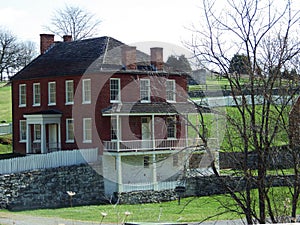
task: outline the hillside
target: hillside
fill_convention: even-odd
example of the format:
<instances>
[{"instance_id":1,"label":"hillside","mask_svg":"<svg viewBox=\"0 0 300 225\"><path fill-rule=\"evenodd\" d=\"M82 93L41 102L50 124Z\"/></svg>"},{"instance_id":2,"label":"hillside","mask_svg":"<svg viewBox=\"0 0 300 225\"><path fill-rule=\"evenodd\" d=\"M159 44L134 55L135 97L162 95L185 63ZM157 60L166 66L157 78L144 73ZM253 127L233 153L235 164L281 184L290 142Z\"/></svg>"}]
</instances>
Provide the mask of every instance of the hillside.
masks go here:
<instances>
[{"instance_id":1,"label":"hillside","mask_svg":"<svg viewBox=\"0 0 300 225\"><path fill-rule=\"evenodd\" d=\"M3 83L0 83L0 122L4 121L7 122L11 122L12 120L12 114L11 97L11 86L9 85L5 85L4 87Z\"/></svg>"}]
</instances>

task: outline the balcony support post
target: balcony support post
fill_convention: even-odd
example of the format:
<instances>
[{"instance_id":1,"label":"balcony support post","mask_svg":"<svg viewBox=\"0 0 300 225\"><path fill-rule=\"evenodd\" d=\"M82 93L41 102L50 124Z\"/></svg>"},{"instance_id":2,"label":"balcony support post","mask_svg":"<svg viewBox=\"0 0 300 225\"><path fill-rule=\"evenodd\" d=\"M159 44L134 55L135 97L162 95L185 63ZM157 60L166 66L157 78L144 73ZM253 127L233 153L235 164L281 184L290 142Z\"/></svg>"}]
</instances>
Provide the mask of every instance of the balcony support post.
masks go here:
<instances>
[{"instance_id":1,"label":"balcony support post","mask_svg":"<svg viewBox=\"0 0 300 225\"><path fill-rule=\"evenodd\" d=\"M152 147L154 151L156 147L155 144L155 118L153 113L152 115L152 119L151 120L152 126L151 131L152 129L152 135L151 133L152 139Z\"/></svg>"},{"instance_id":2,"label":"balcony support post","mask_svg":"<svg viewBox=\"0 0 300 225\"><path fill-rule=\"evenodd\" d=\"M123 191L122 175L122 160L121 155L118 154L116 157L116 161L117 177L118 193L122 193Z\"/></svg>"},{"instance_id":3,"label":"balcony support post","mask_svg":"<svg viewBox=\"0 0 300 225\"><path fill-rule=\"evenodd\" d=\"M157 174L157 169L156 160L156 156L154 153L152 156L152 164L153 168L152 172L153 178L153 187L156 192L158 189Z\"/></svg>"}]
</instances>

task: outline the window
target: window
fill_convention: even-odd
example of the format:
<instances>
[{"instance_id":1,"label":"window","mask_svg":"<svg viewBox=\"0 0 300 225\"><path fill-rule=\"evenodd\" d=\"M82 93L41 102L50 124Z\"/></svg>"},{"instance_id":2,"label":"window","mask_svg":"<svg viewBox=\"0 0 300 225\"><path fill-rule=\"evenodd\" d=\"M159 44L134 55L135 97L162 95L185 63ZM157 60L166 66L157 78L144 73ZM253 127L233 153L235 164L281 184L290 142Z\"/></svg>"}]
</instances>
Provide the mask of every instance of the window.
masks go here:
<instances>
[{"instance_id":1,"label":"window","mask_svg":"<svg viewBox=\"0 0 300 225\"><path fill-rule=\"evenodd\" d=\"M92 122L91 118L84 118L83 121L83 142L86 143L91 143L92 141Z\"/></svg>"},{"instance_id":2,"label":"window","mask_svg":"<svg viewBox=\"0 0 300 225\"><path fill-rule=\"evenodd\" d=\"M140 82L140 94L141 102L150 102L150 80L148 79L141 79Z\"/></svg>"},{"instance_id":3,"label":"window","mask_svg":"<svg viewBox=\"0 0 300 225\"><path fill-rule=\"evenodd\" d=\"M176 121L175 117L167 117L167 138L176 138Z\"/></svg>"},{"instance_id":4,"label":"window","mask_svg":"<svg viewBox=\"0 0 300 225\"><path fill-rule=\"evenodd\" d=\"M148 156L144 156L144 168L149 168L150 162L150 157Z\"/></svg>"},{"instance_id":5,"label":"window","mask_svg":"<svg viewBox=\"0 0 300 225\"><path fill-rule=\"evenodd\" d=\"M110 102L120 102L120 79L116 78L111 78L110 81Z\"/></svg>"},{"instance_id":6,"label":"window","mask_svg":"<svg viewBox=\"0 0 300 225\"><path fill-rule=\"evenodd\" d=\"M72 119L66 119L66 142L72 143L73 141L74 143L74 120Z\"/></svg>"},{"instance_id":7,"label":"window","mask_svg":"<svg viewBox=\"0 0 300 225\"><path fill-rule=\"evenodd\" d=\"M26 105L26 84L20 84L19 87L19 107L25 107Z\"/></svg>"},{"instance_id":8,"label":"window","mask_svg":"<svg viewBox=\"0 0 300 225\"><path fill-rule=\"evenodd\" d=\"M48 85L48 105L56 105L56 83L54 82L49 82Z\"/></svg>"},{"instance_id":9,"label":"window","mask_svg":"<svg viewBox=\"0 0 300 225\"><path fill-rule=\"evenodd\" d=\"M111 140L117 140L118 138L118 130L117 125L118 127L117 118L115 117L111 117L111 127L110 132L111 136Z\"/></svg>"},{"instance_id":10,"label":"window","mask_svg":"<svg viewBox=\"0 0 300 225\"><path fill-rule=\"evenodd\" d=\"M91 102L91 80L89 79L84 79L82 82L82 95L83 101L82 99L83 104L90 104Z\"/></svg>"},{"instance_id":11,"label":"window","mask_svg":"<svg viewBox=\"0 0 300 225\"><path fill-rule=\"evenodd\" d=\"M26 120L20 120L19 124L20 138L20 142L25 142L26 140L27 135L26 134Z\"/></svg>"},{"instance_id":12,"label":"window","mask_svg":"<svg viewBox=\"0 0 300 225\"><path fill-rule=\"evenodd\" d=\"M34 83L33 86L33 106L40 106L41 102L41 98L40 95L41 97L40 87L40 83Z\"/></svg>"},{"instance_id":13,"label":"window","mask_svg":"<svg viewBox=\"0 0 300 225\"><path fill-rule=\"evenodd\" d=\"M36 142L40 142L41 138L41 125L39 124L34 124L34 141Z\"/></svg>"},{"instance_id":14,"label":"window","mask_svg":"<svg viewBox=\"0 0 300 225\"><path fill-rule=\"evenodd\" d=\"M175 84L175 80L167 80L166 83L166 100L169 102L175 102L176 100L176 93Z\"/></svg>"},{"instance_id":15,"label":"window","mask_svg":"<svg viewBox=\"0 0 300 225\"><path fill-rule=\"evenodd\" d=\"M67 105L69 104L73 104L74 102L74 84L73 80L66 80L65 83L65 98L66 98L65 100Z\"/></svg>"}]
</instances>

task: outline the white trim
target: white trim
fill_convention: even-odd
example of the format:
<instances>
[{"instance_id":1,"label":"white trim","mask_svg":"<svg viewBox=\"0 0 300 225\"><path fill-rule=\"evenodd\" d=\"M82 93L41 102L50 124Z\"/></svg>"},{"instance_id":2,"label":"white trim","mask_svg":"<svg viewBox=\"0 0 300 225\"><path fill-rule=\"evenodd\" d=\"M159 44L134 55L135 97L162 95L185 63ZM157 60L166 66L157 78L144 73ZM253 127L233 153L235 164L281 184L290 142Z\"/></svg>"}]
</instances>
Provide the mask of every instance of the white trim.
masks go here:
<instances>
[{"instance_id":1,"label":"white trim","mask_svg":"<svg viewBox=\"0 0 300 225\"><path fill-rule=\"evenodd\" d=\"M19 142L21 143L25 143L27 139L27 135L26 131L27 127L26 128L27 124L26 126L26 120L20 120L19 123L19 133L20 137ZM23 130L22 128L22 123L24 123L23 125L25 125L24 129L25 135L25 139L22 139L22 130Z\"/></svg>"},{"instance_id":2,"label":"white trim","mask_svg":"<svg viewBox=\"0 0 300 225\"><path fill-rule=\"evenodd\" d=\"M176 81L171 79L167 79L166 82L166 101L170 103L175 103L176 101ZM168 99L168 92L171 92L172 94L172 99ZM168 83L171 83L171 89L168 89Z\"/></svg>"},{"instance_id":3,"label":"white trim","mask_svg":"<svg viewBox=\"0 0 300 225\"><path fill-rule=\"evenodd\" d=\"M66 80L65 83L65 105L73 105L74 103L74 80ZM68 88L70 83L73 85L71 85L72 87L72 97L73 101L68 101L68 100L70 96L69 97L69 92Z\"/></svg>"},{"instance_id":4,"label":"white trim","mask_svg":"<svg viewBox=\"0 0 300 225\"><path fill-rule=\"evenodd\" d=\"M56 105L56 82L54 81L50 81L52 82L48 82L48 106L52 106ZM52 103L51 100L51 94L54 94L54 100ZM51 88L52 85L54 85L54 93L52 93Z\"/></svg>"},{"instance_id":5,"label":"white trim","mask_svg":"<svg viewBox=\"0 0 300 225\"><path fill-rule=\"evenodd\" d=\"M121 102L121 85L120 78L110 78L110 84L109 82L110 92L110 103L117 103ZM112 99L111 96L112 98L111 92L112 88L111 90L111 82L112 80L117 81L119 82L117 82L118 86L118 92L117 99Z\"/></svg>"},{"instance_id":6,"label":"white trim","mask_svg":"<svg viewBox=\"0 0 300 225\"><path fill-rule=\"evenodd\" d=\"M83 118L83 143L92 143L92 122L92 118ZM86 130L87 126L86 128L87 124L87 121L90 121L90 129L89 127L90 131L91 137L90 136L91 139L87 139L87 128Z\"/></svg>"},{"instance_id":7,"label":"white trim","mask_svg":"<svg viewBox=\"0 0 300 225\"><path fill-rule=\"evenodd\" d=\"M141 103L150 103L151 101L151 90L150 83L150 79L140 79L140 95ZM145 96L149 99L147 100L141 98L143 98L142 95L142 91L146 92L147 91L147 96ZM147 90L142 90L142 82L144 82L145 80L146 84L145 82L147 89Z\"/></svg>"},{"instance_id":8,"label":"white trim","mask_svg":"<svg viewBox=\"0 0 300 225\"><path fill-rule=\"evenodd\" d=\"M91 79L83 79L82 82L82 104L91 104L91 96L92 98L91 91ZM85 84L87 84L89 88L88 92L89 90L89 92L86 93L85 86Z\"/></svg>"},{"instance_id":9,"label":"white trim","mask_svg":"<svg viewBox=\"0 0 300 225\"><path fill-rule=\"evenodd\" d=\"M19 84L19 107L26 107L26 99L27 95L26 90L26 84ZM23 89L23 87L25 91L23 92L25 92L24 95L24 101L25 101L23 104L22 100L21 102L23 94L21 97L21 89Z\"/></svg>"},{"instance_id":10,"label":"white trim","mask_svg":"<svg viewBox=\"0 0 300 225\"><path fill-rule=\"evenodd\" d=\"M74 143L74 119L72 118L67 118L66 121L66 143ZM69 123L67 122L72 121L73 127L73 139L70 139L68 133L69 135L69 125L68 127Z\"/></svg>"},{"instance_id":11,"label":"white trim","mask_svg":"<svg viewBox=\"0 0 300 225\"><path fill-rule=\"evenodd\" d=\"M37 107L41 105L41 92L40 83L33 83L33 90L32 88L33 94L33 107ZM37 85L39 88L39 94L38 92L39 96L38 94L39 100L39 102L36 102L37 98L35 97L37 97L36 93L36 89Z\"/></svg>"}]
</instances>

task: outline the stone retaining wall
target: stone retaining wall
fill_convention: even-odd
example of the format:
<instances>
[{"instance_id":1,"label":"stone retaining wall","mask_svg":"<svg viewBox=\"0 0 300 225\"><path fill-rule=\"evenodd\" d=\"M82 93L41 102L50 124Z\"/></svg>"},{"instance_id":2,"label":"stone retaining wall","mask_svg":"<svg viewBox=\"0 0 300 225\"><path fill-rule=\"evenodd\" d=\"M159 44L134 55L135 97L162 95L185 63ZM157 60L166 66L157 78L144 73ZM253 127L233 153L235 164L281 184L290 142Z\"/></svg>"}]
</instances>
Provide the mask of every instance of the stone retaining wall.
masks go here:
<instances>
[{"instance_id":1,"label":"stone retaining wall","mask_svg":"<svg viewBox=\"0 0 300 225\"><path fill-rule=\"evenodd\" d=\"M104 190L103 177L94 171L95 170L88 165L80 165L78 166L73 166L39 170L27 172L4 175L0 175L0 207L12 210L32 209L39 208L53 208L79 205L99 204L104 202ZM76 193L72 198L72 203L66 191L72 191Z\"/></svg>"}]
</instances>

